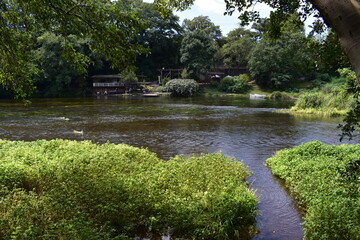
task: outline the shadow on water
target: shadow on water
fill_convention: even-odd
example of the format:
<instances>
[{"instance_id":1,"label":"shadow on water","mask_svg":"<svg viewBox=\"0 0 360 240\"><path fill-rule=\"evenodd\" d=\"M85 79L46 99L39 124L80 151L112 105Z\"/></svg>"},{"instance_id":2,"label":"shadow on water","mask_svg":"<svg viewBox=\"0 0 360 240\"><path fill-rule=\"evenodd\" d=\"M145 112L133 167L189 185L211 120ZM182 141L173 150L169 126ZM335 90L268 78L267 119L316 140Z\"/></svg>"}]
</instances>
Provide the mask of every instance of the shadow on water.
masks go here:
<instances>
[{"instance_id":1,"label":"shadow on water","mask_svg":"<svg viewBox=\"0 0 360 240\"><path fill-rule=\"evenodd\" d=\"M157 153L160 158L167 159L179 154L186 155L221 151L226 155L230 156L242 161L254 173L249 179L251 188L255 190L259 200L259 215L256 220L260 233L252 239L302 239L301 217L296 205L279 181L272 176L270 171L264 164L266 159L273 155L277 150L288 148L310 141L319 140L327 144L339 144L336 126L342 119L328 119L312 117L295 117L288 114L274 112L275 109L289 107L292 103L283 103L271 101L254 101L231 97L216 97L185 99L132 97L128 98L47 99L33 100L33 104L27 107L13 101L0 101L0 139L21 140L54 139L59 138L75 140L90 140L97 143L111 142L116 144L123 143L146 148Z\"/></svg>"}]
</instances>

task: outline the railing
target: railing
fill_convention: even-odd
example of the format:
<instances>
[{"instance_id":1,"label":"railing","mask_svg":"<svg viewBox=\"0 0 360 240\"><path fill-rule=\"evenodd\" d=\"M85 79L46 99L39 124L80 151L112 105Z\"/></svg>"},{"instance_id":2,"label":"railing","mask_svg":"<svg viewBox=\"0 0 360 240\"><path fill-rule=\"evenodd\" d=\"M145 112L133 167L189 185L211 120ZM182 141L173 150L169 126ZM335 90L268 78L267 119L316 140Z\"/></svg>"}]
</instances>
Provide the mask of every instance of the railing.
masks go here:
<instances>
[{"instance_id":1,"label":"railing","mask_svg":"<svg viewBox=\"0 0 360 240\"><path fill-rule=\"evenodd\" d=\"M93 87L123 87L124 85L123 83L113 82L111 83L93 83Z\"/></svg>"}]
</instances>

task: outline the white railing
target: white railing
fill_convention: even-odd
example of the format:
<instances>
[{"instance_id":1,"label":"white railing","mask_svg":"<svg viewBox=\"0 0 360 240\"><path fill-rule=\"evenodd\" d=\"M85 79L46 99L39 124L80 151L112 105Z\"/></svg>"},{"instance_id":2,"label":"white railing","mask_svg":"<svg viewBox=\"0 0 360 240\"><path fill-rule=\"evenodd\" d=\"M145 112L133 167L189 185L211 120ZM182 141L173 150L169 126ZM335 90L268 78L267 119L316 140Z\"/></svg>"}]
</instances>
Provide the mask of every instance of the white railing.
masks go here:
<instances>
[{"instance_id":1,"label":"white railing","mask_svg":"<svg viewBox=\"0 0 360 240\"><path fill-rule=\"evenodd\" d=\"M93 87L123 87L124 85L123 83L113 82L111 83L93 83Z\"/></svg>"}]
</instances>

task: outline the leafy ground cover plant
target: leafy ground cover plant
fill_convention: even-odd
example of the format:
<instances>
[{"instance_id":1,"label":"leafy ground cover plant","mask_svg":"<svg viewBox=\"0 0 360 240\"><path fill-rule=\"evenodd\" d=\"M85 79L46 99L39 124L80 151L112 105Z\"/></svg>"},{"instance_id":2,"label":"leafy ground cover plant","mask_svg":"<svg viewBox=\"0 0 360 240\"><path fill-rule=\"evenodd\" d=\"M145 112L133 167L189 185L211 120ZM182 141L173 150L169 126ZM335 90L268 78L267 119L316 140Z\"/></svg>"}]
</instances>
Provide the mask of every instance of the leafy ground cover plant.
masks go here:
<instances>
[{"instance_id":1,"label":"leafy ground cover plant","mask_svg":"<svg viewBox=\"0 0 360 240\"><path fill-rule=\"evenodd\" d=\"M245 179L249 174L242 163L218 153L191 157L177 156L166 162L157 158L156 154L147 150L124 145L105 144L99 145L86 141L80 142L64 140L25 142L0 140L0 239L131 239L142 234L149 238L165 234L184 239L228 239L235 236L248 235L254 232L257 199L247 187Z\"/></svg>"},{"instance_id":2,"label":"leafy ground cover plant","mask_svg":"<svg viewBox=\"0 0 360 240\"><path fill-rule=\"evenodd\" d=\"M278 152L272 157L267 160L267 166L269 166L274 174L284 180L294 196L305 210L304 227L305 239L360 239L360 145L351 145L331 146L315 141L290 149L282 150Z\"/></svg>"}]
</instances>

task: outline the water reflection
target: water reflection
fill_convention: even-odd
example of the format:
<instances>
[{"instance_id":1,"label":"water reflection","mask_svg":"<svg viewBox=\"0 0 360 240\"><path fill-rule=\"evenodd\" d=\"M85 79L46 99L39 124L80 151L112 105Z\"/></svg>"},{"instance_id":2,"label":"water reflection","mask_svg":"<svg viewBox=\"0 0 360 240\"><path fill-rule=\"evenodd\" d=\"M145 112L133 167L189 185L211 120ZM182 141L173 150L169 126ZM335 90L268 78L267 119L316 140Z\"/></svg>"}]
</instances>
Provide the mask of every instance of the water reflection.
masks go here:
<instances>
[{"instance_id":1,"label":"water reflection","mask_svg":"<svg viewBox=\"0 0 360 240\"><path fill-rule=\"evenodd\" d=\"M145 147L157 153L161 158L166 159L178 154L195 154L221 151L227 155L243 161L254 174L249 180L260 201L259 205L260 213L257 219L261 233L253 239L301 239L303 235L300 215L296 208L295 204L283 188L264 165L265 160L277 150L290 147L313 140L319 140L329 144L339 144L336 126L342 120L302 117L296 117L286 114L272 112L277 108L287 107L292 103L279 103L271 101L254 101L230 97L220 98L210 98L177 99L165 98L151 98L63 99L48 99L34 100L32 105L25 107L20 103L12 101L0 101L0 138L14 140L54 139L59 138L77 140L90 140L94 142L103 143L109 141L115 143L124 143L140 147ZM75 134L74 130L83 131L83 134Z\"/></svg>"}]
</instances>

